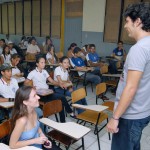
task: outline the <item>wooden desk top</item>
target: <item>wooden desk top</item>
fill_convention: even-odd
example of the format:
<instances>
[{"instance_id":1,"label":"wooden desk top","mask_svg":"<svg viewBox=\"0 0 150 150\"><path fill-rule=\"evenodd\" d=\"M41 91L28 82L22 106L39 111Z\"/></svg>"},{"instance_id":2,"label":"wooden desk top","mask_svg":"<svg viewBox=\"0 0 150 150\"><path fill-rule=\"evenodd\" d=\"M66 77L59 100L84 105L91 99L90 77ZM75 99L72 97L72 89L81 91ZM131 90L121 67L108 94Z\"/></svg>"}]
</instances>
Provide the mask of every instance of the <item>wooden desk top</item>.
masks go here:
<instances>
[{"instance_id":1,"label":"wooden desk top","mask_svg":"<svg viewBox=\"0 0 150 150\"><path fill-rule=\"evenodd\" d=\"M9 146L3 143L0 143L0 150L42 150L39 148L37 148L33 146L26 146L21 148L15 149L10 149Z\"/></svg>"},{"instance_id":2,"label":"wooden desk top","mask_svg":"<svg viewBox=\"0 0 150 150\"><path fill-rule=\"evenodd\" d=\"M76 104L72 104L73 107L80 108L87 110L90 110L100 112L104 111L105 110L109 108L107 106L97 105L84 105Z\"/></svg>"},{"instance_id":3,"label":"wooden desk top","mask_svg":"<svg viewBox=\"0 0 150 150\"><path fill-rule=\"evenodd\" d=\"M81 70L73 69L69 69L72 71L77 71L84 72L93 71L94 68L92 67L87 67Z\"/></svg>"},{"instance_id":4,"label":"wooden desk top","mask_svg":"<svg viewBox=\"0 0 150 150\"><path fill-rule=\"evenodd\" d=\"M121 74L102 74L102 76L111 77L115 77L120 78Z\"/></svg>"},{"instance_id":5,"label":"wooden desk top","mask_svg":"<svg viewBox=\"0 0 150 150\"><path fill-rule=\"evenodd\" d=\"M39 120L39 121L48 126L53 128L58 131L77 140L81 138L86 135L86 134L90 132L91 129L90 129L86 127L73 122L69 122L63 123L56 122L47 118L43 118Z\"/></svg>"},{"instance_id":6,"label":"wooden desk top","mask_svg":"<svg viewBox=\"0 0 150 150\"><path fill-rule=\"evenodd\" d=\"M10 108L14 106L14 102L0 102L0 107L5 108Z\"/></svg>"},{"instance_id":7,"label":"wooden desk top","mask_svg":"<svg viewBox=\"0 0 150 150\"><path fill-rule=\"evenodd\" d=\"M37 89L36 91L38 95L42 96L46 96L54 93L53 90L49 89Z\"/></svg>"},{"instance_id":8,"label":"wooden desk top","mask_svg":"<svg viewBox=\"0 0 150 150\"><path fill-rule=\"evenodd\" d=\"M53 64L46 63L47 66L59 66L60 64L59 63Z\"/></svg>"},{"instance_id":9,"label":"wooden desk top","mask_svg":"<svg viewBox=\"0 0 150 150\"><path fill-rule=\"evenodd\" d=\"M36 62L36 60L23 60L30 63L31 62Z\"/></svg>"}]
</instances>

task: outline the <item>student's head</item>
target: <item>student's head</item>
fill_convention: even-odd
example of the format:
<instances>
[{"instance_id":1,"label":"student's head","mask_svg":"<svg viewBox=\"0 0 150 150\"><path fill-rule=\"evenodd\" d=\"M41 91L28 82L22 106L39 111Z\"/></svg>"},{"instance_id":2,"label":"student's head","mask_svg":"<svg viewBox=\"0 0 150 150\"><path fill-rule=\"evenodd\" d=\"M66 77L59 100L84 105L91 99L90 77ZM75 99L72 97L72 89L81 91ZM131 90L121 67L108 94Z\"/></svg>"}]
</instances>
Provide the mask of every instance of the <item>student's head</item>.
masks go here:
<instances>
[{"instance_id":1,"label":"student's head","mask_svg":"<svg viewBox=\"0 0 150 150\"><path fill-rule=\"evenodd\" d=\"M69 58L66 56L62 56L64 57L60 58L60 63L62 67L66 69L69 68L70 64L69 63Z\"/></svg>"},{"instance_id":2,"label":"student's head","mask_svg":"<svg viewBox=\"0 0 150 150\"><path fill-rule=\"evenodd\" d=\"M73 51L73 52L76 57L80 57L81 51L82 50L78 47L75 47Z\"/></svg>"},{"instance_id":3,"label":"student's head","mask_svg":"<svg viewBox=\"0 0 150 150\"><path fill-rule=\"evenodd\" d=\"M95 53L96 49L95 44L90 44L89 47L91 53Z\"/></svg>"},{"instance_id":4,"label":"student's head","mask_svg":"<svg viewBox=\"0 0 150 150\"><path fill-rule=\"evenodd\" d=\"M51 45L52 44L52 40L50 38L46 38L46 45Z\"/></svg>"},{"instance_id":5,"label":"student's head","mask_svg":"<svg viewBox=\"0 0 150 150\"><path fill-rule=\"evenodd\" d=\"M14 42L10 41L8 43L9 48L12 49L13 47L13 43Z\"/></svg>"},{"instance_id":6,"label":"student's head","mask_svg":"<svg viewBox=\"0 0 150 150\"><path fill-rule=\"evenodd\" d=\"M117 45L118 43L118 48L121 49L123 48L123 41L118 41Z\"/></svg>"},{"instance_id":7,"label":"student's head","mask_svg":"<svg viewBox=\"0 0 150 150\"><path fill-rule=\"evenodd\" d=\"M26 37L27 36L22 36L21 41L24 40L24 41L27 40Z\"/></svg>"},{"instance_id":8,"label":"student's head","mask_svg":"<svg viewBox=\"0 0 150 150\"><path fill-rule=\"evenodd\" d=\"M15 53L16 54L11 55L11 62L13 66L17 66L20 61L20 56L19 55Z\"/></svg>"},{"instance_id":9,"label":"student's head","mask_svg":"<svg viewBox=\"0 0 150 150\"><path fill-rule=\"evenodd\" d=\"M75 43L71 43L68 49L68 50L72 50L73 51L76 46L77 48L77 44Z\"/></svg>"},{"instance_id":10,"label":"student's head","mask_svg":"<svg viewBox=\"0 0 150 150\"><path fill-rule=\"evenodd\" d=\"M4 47L5 43L5 41L6 40L2 39L0 41L0 47Z\"/></svg>"},{"instance_id":11,"label":"student's head","mask_svg":"<svg viewBox=\"0 0 150 150\"><path fill-rule=\"evenodd\" d=\"M45 63L46 61L44 57L42 56L38 56L36 59L36 64L39 69L44 69L45 67Z\"/></svg>"},{"instance_id":12,"label":"student's head","mask_svg":"<svg viewBox=\"0 0 150 150\"><path fill-rule=\"evenodd\" d=\"M10 64L6 63L5 63L1 65L0 69L2 77L6 79L6 80L10 80L12 76L12 66Z\"/></svg>"},{"instance_id":13,"label":"student's head","mask_svg":"<svg viewBox=\"0 0 150 150\"><path fill-rule=\"evenodd\" d=\"M124 13L124 16L126 21L125 26L124 26L127 31L129 36L135 38L136 38L136 31L142 30L148 32L150 32L150 3L146 3L140 2L142 3L131 4L128 6Z\"/></svg>"},{"instance_id":14,"label":"student's head","mask_svg":"<svg viewBox=\"0 0 150 150\"><path fill-rule=\"evenodd\" d=\"M29 110L39 106L39 99L40 99L38 95L37 96L36 91L33 87L29 86L23 86L19 88L16 93L14 106L12 116L12 121L13 125L12 123L13 129L15 125L17 119L21 118L21 117L30 115Z\"/></svg>"},{"instance_id":15,"label":"student's head","mask_svg":"<svg viewBox=\"0 0 150 150\"><path fill-rule=\"evenodd\" d=\"M53 45L51 43L48 47L48 52L52 53L55 52L55 49Z\"/></svg>"},{"instance_id":16,"label":"student's head","mask_svg":"<svg viewBox=\"0 0 150 150\"><path fill-rule=\"evenodd\" d=\"M5 54L10 54L10 50L8 45L5 45L3 48L3 50L2 54L7 55Z\"/></svg>"},{"instance_id":17,"label":"student's head","mask_svg":"<svg viewBox=\"0 0 150 150\"><path fill-rule=\"evenodd\" d=\"M36 41L35 37L32 37L29 39L29 43L33 45L36 45Z\"/></svg>"}]
</instances>

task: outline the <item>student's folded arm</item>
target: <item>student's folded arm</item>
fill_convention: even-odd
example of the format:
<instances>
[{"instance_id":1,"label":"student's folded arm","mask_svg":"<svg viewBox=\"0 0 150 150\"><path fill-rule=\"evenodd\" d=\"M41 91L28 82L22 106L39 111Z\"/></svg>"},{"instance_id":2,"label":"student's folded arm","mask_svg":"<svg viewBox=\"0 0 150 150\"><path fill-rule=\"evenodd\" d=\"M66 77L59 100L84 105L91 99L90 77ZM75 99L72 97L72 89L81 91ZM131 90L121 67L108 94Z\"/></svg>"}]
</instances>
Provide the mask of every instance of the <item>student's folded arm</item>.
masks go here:
<instances>
[{"instance_id":1,"label":"student's folded arm","mask_svg":"<svg viewBox=\"0 0 150 150\"><path fill-rule=\"evenodd\" d=\"M0 102L8 102L10 100L7 98L0 97Z\"/></svg>"}]
</instances>

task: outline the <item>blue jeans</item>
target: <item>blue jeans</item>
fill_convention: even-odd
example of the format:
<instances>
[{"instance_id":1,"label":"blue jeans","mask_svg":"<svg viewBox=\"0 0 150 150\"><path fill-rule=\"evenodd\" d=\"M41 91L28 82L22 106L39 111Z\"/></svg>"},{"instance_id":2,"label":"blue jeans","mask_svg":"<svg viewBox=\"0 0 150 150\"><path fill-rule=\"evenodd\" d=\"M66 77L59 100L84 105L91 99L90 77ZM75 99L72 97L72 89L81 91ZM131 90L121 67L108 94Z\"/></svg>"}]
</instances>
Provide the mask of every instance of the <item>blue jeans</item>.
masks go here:
<instances>
[{"instance_id":1,"label":"blue jeans","mask_svg":"<svg viewBox=\"0 0 150 150\"><path fill-rule=\"evenodd\" d=\"M96 85L100 83L101 83L101 79L100 76L96 75L91 72L88 72L86 75L86 78L85 79L87 83L89 81L95 84ZM85 77L85 74L81 75L82 79L83 78Z\"/></svg>"},{"instance_id":2,"label":"blue jeans","mask_svg":"<svg viewBox=\"0 0 150 150\"><path fill-rule=\"evenodd\" d=\"M68 90L63 89L60 87L56 88L55 87L55 92L61 94L65 94L65 96L67 96L71 97L71 92ZM81 101L75 102L78 104L87 105L87 102L85 98L83 99L79 100ZM81 109L76 109L78 113L79 114L83 112L85 110ZM73 86L73 91L76 90L75 86L74 88Z\"/></svg>"},{"instance_id":3,"label":"blue jeans","mask_svg":"<svg viewBox=\"0 0 150 150\"><path fill-rule=\"evenodd\" d=\"M142 130L147 126L150 121L150 116L148 117L147 117L143 119L137 119L133 120L129 119L125 119L121 118L119 121L119 126L118 124L119 130L119 132L114 134L113 135L112 141L111 150L140 150L140 141L142 133Z\"/></svg>"}]
</instances>

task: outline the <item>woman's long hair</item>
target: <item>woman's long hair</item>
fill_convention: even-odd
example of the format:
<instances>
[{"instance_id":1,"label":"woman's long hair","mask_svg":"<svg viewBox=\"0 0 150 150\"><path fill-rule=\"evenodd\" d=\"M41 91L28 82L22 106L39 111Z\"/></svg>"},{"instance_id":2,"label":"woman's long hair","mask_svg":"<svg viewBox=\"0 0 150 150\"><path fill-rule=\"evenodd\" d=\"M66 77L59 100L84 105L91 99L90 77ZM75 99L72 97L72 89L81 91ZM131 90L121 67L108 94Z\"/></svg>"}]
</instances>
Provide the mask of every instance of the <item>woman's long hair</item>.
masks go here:
<instances>
[{"instance_id":1,"label":"woman's long hair","mask_svg":"<svg viewBox=\"0 0 150 150\"><path fill-rule=\"evenodd\" d=\"M52 44L48 46L48 52L52 51L51 50L52 47L54 50L54 55L56 62L58 62L58 58L55 53L55 48Z\"/></svg>"},{"instance_id":2,"label":"woman's long hair","mask_svg":"<svg viewBox=\"0 0 150 150\"><path fill-rule=\"evenodd\" d=\"M23 101L27 101L29 98L29 94L30 96L31 90L34 88L30 86L23 86L19 88L16 93L14 106L12 114L12 130L14 129L16 122L16 120L24 116L28 116L28 113L27 106L23 104Z\"/></svg>"},{"instance_id":3,"label":"woman's long hair","mask_svg":"<svg viewBox=\"0 0 150 150\"><path fill-rule=\"evenodd\" d=\"M5 60L6 58L6 54L5 49L8 47L9 48L8 44L7 46L6 44L3 48L2 55L3 53ZM10 54L10 50L9 49L8 56Z\"/></svg>"}]
</instances>

